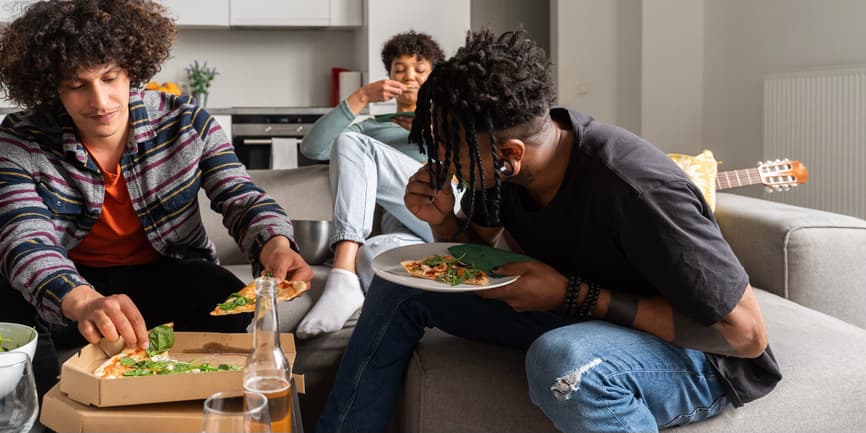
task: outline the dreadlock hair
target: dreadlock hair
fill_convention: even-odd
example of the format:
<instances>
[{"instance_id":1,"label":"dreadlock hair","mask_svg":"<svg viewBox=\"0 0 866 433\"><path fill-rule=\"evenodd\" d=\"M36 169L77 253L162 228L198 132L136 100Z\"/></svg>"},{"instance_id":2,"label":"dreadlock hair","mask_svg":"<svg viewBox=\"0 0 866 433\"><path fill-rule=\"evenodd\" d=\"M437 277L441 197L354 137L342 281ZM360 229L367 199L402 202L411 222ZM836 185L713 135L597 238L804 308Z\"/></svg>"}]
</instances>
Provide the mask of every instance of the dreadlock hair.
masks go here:
<instances>
[{"instance_id":1,"label":"dreadlock hair","mask_svg":"<svg viewBox=\"0 0 866 433\"><path fill-rule=\"evenodd\" d=\"M523 125L531 121L550 117L548 111L555 98L555 93L549 61L544 51L521 29L496 36L488 28L476 33L468 32L465 45L451 58L438 64L421 87L409 141L418 144L422 152L427 154L432 188L439 190L446 184L452 163L462 189L467 184L471 200L467 214L468 218L463 230L473 218L477 200L484 204L484 220L491 224L498 223L498 212L501 195L501 183L499 170L493 170L494 186L491 198L483 187L476 191L476 176L484 186L488 174L484 169L476 136L480 133L486 134L490 141L494 167L500 166L497 150L496 132ZM461 144L465 140L470 159L469 180L463 178L460 164ZM439 156L440 144L445 154ZM463 129L463 141L459 135Z\"/></svg>"}]
</instances>

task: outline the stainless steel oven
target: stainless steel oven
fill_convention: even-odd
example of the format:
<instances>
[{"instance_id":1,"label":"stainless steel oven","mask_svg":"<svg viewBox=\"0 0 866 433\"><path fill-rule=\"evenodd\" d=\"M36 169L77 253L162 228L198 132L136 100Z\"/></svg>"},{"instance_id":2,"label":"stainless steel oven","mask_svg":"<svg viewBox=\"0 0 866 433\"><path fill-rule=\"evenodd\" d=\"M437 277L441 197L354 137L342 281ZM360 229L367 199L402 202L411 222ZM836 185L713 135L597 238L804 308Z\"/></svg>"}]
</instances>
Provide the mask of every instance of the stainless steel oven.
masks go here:
<instances>
[{"instance_id":1,"label":"stainless steel oven","mask_svg":"<svg viewBox=\"0 0 866 433\"><path fill-rule=\"evenodd\" d=\"M319 117L328 112L331 108L282 108L232 108L232 142L239 159L249 169L293 168L327 162L315 161L304 157L300 152L299 147L305 135Z\"/></svg>"}]
</instances>

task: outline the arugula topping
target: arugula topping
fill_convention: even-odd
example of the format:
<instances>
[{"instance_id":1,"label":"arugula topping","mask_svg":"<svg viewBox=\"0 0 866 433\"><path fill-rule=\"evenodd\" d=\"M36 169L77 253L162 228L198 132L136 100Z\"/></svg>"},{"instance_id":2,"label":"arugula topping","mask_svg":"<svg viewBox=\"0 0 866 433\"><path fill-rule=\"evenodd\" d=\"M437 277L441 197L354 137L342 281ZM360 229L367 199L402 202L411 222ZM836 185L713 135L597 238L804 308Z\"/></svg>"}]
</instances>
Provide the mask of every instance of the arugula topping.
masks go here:
<instances>
[{"instance_id":1,"label":"arugula topping","mask_svg":"<svg viewBox=\"0 0 866 433\"><path fill-rule=\"evenodd\" d=\"M174 331L172 327L165 325L159 325L150 330L148 334L149 336L149 345L147 349L147 355L152 356L164 352L171 348L175 341Z\"/></svg>"},{"instance_id":2,"label":"arugula topping","mask_svg":"<svg viewBox=\"0 0 866 433\"><path fill-rule=\"evenodd\" d=\"M427 266L434 267L443 264L448 264L456 261L459 259L455 259L452 261L450 261L444 257L439 255L435 255L426 259L422 263Z\"/></svg>"},{"instance_id":3,"label":"arugula topping","mask_svg":"<svg viewBox=\"0 0 866 433\"><path fill-rule=\"evenodd\" d=\"M446 264L446 271L435 278L452 286L456 286L468 280L477 278L481 270L471 265L466 265L461 262L462 256L450 259L439 255L435 255L426 259L422 263L427 266L433 267Z\"/></svg>"},{"instance_id":4,"label":"arugula topping","mask_svg":"<svg viewBox=\"0 0 866 433\"><path fill-rule=\"evenodd\" d=\"M206 363L198 364L187 362L169 360L163 361L156 361L149 359L136 362L133 358L121 358L120 363L125 366L132 367L132 369L122 374L128 377L156 375L208 372L217 371L235 371L242 369L238 366L234 366L222 363L216 366Z\"/></svg>"},{"instance_id":5,"label":"arugula topping","mask_svg":"<svg viewBox=\"0 0 866 433\"><path fill-rule=\"evenodd\" d=\"M232 310L240 306L246 305L252 302L254 302L238 293L232 293L226 301L218 305L218 307L226 311Z\"/></svg>"}]
</instances>

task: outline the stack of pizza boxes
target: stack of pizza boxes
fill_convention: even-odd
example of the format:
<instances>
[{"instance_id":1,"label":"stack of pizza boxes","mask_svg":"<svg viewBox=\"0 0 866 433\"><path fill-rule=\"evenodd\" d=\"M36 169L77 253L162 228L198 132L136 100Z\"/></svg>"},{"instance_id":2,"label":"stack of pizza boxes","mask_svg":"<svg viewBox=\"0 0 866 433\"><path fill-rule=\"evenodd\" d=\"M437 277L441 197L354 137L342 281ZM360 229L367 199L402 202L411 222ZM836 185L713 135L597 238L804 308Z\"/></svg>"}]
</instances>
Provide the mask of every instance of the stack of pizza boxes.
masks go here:
<instances>
[{"instance_id":1,"label":"stack of pizza boxes","mask_svg":"<svg viewBox=\"0 0 866 433\"><path fill-rule=\"evenodd\" d=\"M207 363L212 366L223 365L240 367L207 372L110 378L100 376L96 371L110 358L121 351L123 347L93 344L86 346L62 365L60 383L49 391L43 399L40 421L50 429L60 432L70 431L83 432L87 431L126 432L136 431L199 432L204 399L217 392L242 392L243 368L252 346L252 334L243 333L235 334L196 332L175 332L175 342L167 354L170 359L198 364ZM295 349L292 334L281 334L281 347L290 361L294 363ZM295 375L294 381L297 392L303 393L303 377Z\"/></svg>"}]
</instances>

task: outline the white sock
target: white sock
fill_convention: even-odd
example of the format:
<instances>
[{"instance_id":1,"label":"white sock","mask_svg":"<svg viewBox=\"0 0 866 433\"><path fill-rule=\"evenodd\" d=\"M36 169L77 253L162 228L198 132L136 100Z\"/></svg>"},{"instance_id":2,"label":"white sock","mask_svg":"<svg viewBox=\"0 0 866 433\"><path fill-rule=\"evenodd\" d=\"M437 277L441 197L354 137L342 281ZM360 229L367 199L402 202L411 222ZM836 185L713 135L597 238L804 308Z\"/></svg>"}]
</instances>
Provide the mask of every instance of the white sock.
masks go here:
<instances>
[{"instance_id":1,"label":"white sock","mask_svg":"<svg viewBox=\"0 0 866 433\"><path fill-rule=\"evenodd\" d=\"M336 268L332 268L329 273L322 295L313 307L299 324L296 331L298 337L304 339L313 337L322 333L334 332L342 328L355 311L363 304L364 298L359 279L357 275L347 270Z\"/></svg>"}]
</instances>

